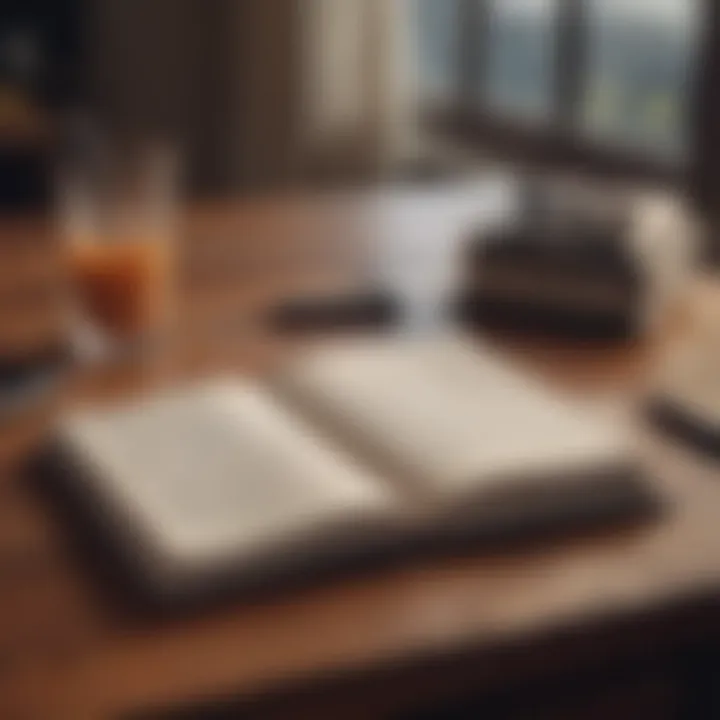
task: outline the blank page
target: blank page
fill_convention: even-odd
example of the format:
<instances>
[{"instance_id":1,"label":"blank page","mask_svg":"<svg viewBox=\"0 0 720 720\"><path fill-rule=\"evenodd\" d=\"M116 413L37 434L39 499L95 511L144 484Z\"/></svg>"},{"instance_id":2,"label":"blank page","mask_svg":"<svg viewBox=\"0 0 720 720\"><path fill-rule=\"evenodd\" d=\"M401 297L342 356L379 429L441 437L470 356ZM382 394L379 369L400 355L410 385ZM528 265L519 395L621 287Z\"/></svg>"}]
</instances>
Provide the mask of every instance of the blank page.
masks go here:
<instances>
[{"instance_id":1,"label":"blank page","mask_svg":"<svg viewBox=\"0 0 720 720\"><path fill-rule=\"evenodd\" d=\"M264 561L296 560L300 554L316 552L356 536L356 540L390 526L397 511L392 489L344 455L323 443L321 437L253 384L219 380L186 391L155 398L119 409L82 413L67 420L62 430L63 443L82 470L74 481L89 489L141 546L142 558L156 577L171 581L183 574L208 571L222 563L261 565Z\"/></svg>"},{"instance_id":2,"label":"blank page","mask_svg":"<svg viewBox=\"0 0 720 720\"><path fill-rule=\"evenodd\" d=\"M281 386L353 447L361 450L383 467L387 467L421 495L451 503L480 491L516 484L525 487L529 478L540 478L546 483L562 481L565 471L602 466L627 460L628 454L624 430L544 386L540 382L513 368L488 350L480 351L459 335L439 340L392 339L348 342L311 353L282 377Z\"/></svg>"}]
</instances>

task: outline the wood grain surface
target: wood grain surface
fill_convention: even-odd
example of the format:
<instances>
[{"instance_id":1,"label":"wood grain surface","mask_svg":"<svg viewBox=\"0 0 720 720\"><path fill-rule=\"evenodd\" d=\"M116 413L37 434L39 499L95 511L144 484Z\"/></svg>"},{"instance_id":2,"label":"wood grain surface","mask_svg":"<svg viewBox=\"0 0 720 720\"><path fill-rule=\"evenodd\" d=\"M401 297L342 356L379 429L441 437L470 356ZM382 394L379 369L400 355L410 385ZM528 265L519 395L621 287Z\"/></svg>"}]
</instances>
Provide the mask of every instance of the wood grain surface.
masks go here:
<instances>
[{"instance_id":1,"label":"wood grain surface","mask_svg":"<svg viewBox=\"0 0 720 720\"><path fill-rule=\"evenodd\" d=\"M657 474L658 489L670 500L664 515L656 521L527 545L423 559L256 598L238 600L191 617L150 619L134 613L115 598L72 543L73 535L61 514L33 487L22 467L63 408L83 402L102 402L222 369L250 372L266 370L312 340L277 336L265 322L269 308L292 293L362 287L388 277L389 263L407 264L407 250L437 244L453 248L456 240L493 211L492 188L478 187L428 194L409 192L316 198L293 197L217 203L193 209L184 221L178 245L182 269L177 326L165 346L151 356L71 372L60 394L0 429L0 718L100 720L227 696L244 698L249 716L371 718L416 708L472 688L491 687L516 674L544 673L563 664L589 663L615 651L646 653L652 644L706 635L717 629L714 614L698 610L713 603L720 578L720 486L717 473L651 437L637 436ZM509 357L563 387L607 403L636 387L656 351L649 347L592 349L547 347L517 339L506 343ZM62 244L49 238L46 223L31 221L0 224L1 279L17 275L11 252L35 253L29 275L63 259ZM45 311L41 293L21 311L28 320ZM399 242L400 252L379 258L378 251ZM0 312L3 324L17 320Z\"/></svg>"}]
</instances>

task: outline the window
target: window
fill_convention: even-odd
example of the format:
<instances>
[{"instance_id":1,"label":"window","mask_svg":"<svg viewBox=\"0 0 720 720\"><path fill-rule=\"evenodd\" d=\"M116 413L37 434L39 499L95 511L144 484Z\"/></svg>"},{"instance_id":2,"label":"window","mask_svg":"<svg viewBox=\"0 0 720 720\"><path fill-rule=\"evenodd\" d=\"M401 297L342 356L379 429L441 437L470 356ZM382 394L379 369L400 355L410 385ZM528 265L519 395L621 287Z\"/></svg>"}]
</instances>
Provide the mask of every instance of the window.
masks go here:
<instances>
[{"instance_id":1,"label":"window","mask_svg":"<svg viewBox=\"0 0 720 720\"><path fill-rule=\"evenodd\" d=\"M589 162L611 160L621 166L628 163L641 170L676 172L689 161L692 144L690 121L698 62L700 0L416 0L419 31L417 35L424 104L449 130L473 134L522 153Z\"/></svg>"},{"instance_id":2,"label":"window","mask_svg":"<svg viewBox=\"0 0 720 720\"><path fill-rule=\"evenodd\" d=\"M489 107L503 113L516 113L520 116L540 118L548 118L552 112L553 95L554 35L555 0L493 0L488 7L486 51L481 57L485 59L484 77L480 75L479 99L485 101Z\"/></svg>"},{"instance_id":3,"label":"window","mask_svg":"<svg viewBox=\"0 0 720 720\"><path fill-rule=\"evenodd\" d=\"M661 0L588 0L588 75L583 101L583 124L589 134L614 142L673 157L681 157L688 152L689 128L684 110L690 105L689 89L693 63L693 41L696 31L692 0Z\"/></svg>"},{"instance_id":4,"label":"window","mask_svg":"<svg viewBox=\"0 0 720 720\"><path fill-rule=\"evenodd\" d=\"M458 55L460 44L460 15L461 3L457 0L415 0L414 17L418 31L417 35L418 63L425 97L434 101L449 101L455 93L458 67Z\"/></svg>"}]
</instances>

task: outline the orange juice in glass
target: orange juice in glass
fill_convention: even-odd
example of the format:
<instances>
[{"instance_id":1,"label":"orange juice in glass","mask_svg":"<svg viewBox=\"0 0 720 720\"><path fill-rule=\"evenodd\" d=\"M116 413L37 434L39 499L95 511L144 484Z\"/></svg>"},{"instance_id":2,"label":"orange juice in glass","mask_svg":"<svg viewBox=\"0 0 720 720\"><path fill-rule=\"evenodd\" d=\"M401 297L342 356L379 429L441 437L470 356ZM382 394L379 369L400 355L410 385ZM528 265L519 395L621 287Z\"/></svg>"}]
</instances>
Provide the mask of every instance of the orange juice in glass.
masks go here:
<instances>
[{"instance_id":1,"label":"orange juice in glass","mask_svg":"<svg viewBox=\"0 0 720 720\"><path fill-rule=\"evenodd\" d=\"M66 197L65 230L67 239L68 259L78 313L83 321L112 343L132 343L153 338L167 329L172 315L174 282L174 221L173 174L168 156L157 152L135 156L131 164L125 158L113 172L109 183L107 176L92 182L92 174L72 184Z\"/></svg>"},{"instance_id":2,"label":"orange juice in glass","mask_svg":"<svg viewBox=\"0 0 720 720\"><path fill-rule=\"evenodd\" d=\"M120 339L128 339L141 336L160 327L167 318L170 271L167 249L154 242L137 240L119 242L75 245L71 249L70 262L72 278L79 303L93 322L98 324L105 332Z\"/></svg>"}]
</instances>

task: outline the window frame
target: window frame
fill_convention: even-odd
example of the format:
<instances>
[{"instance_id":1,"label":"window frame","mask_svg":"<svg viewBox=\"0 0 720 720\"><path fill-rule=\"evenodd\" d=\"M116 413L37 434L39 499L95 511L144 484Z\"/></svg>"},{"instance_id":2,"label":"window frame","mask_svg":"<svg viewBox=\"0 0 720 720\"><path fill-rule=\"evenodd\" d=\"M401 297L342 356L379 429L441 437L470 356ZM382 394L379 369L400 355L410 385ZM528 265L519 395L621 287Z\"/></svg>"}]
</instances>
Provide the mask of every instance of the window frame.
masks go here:
<instances>
[{"instance_id":1,"label":"window frame","mask_svg":"<svg viewBox=\"0 0 720 720\"><path fill-rule=\"evenodd\" d=\"M558 0L558 10L554 19L557 35L554 63L554 110L548 122L526 121L485 108L476 99L482 90L483 50L489 44L482 41L482 34L488 32L492 0L459 0L461 22L457 56L456 85L452 100L441 102L423 102L421 108L423 124L433 132L463 145L503 159L536 166L547 166L607 177L681 187L692 187L696 193L708 192L707 185L714 173L708 166L708 148L720 145L720 98L713 104L713 79L720 76L720 22L720 4L712 0L700 0L702 37L698 37L698 78L694 78L689 107L691 136L689 157L682 162L656 157L644 152L598 142L577 131L582 105L582 91L587 66L588 0ZM710 105L714 111L710 120L707 116ZM720 151L711 155L720 161ZM720 192L720 178L714 184Z\"/></svg>"}]
</instances>

